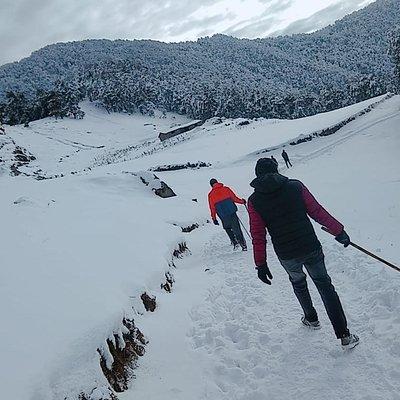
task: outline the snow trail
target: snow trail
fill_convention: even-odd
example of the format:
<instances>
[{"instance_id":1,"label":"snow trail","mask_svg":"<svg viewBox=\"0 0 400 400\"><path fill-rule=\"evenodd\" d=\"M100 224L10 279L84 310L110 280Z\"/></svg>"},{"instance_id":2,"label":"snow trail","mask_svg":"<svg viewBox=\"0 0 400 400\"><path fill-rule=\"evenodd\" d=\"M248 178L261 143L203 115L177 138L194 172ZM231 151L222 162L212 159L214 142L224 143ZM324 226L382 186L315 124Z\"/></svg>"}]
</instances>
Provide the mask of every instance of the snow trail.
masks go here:
<instances>
[{"instance_id":1,"label":"snow trail","mask_svg":"<svg viewBox=\"0 0 400 400\"><path fill-rule=\"evenodd\" d=\"M150 339L154 341L162 340L165 347L174 349L174 358L167 368L158 369L155 376L149 377L140 367L136 387L122 399L165 399L155 382L162 379L165 393L174 393L174 400L265 400L297 399L302 400L340 399L361 400L400 400L400 373L397 368L400 352L399 332L400 320L400 275L352 248L345 249L316 226L317 233L322 243L327 267L345 310L350 330L360 336L361 342L357 348L344 352L335 336L318 293L310 279L308 283L322 326L321 331L311 331L301 325L302 312L286 274L268 242L268 262L274 278L272 286L267 286L257 279L251 252L233 252L223 229L210 226L205 228L203 240L197 238L197 231L190 238L197 246L192 257L186 259L176 275L177 283L186 289L190 321L185 320L186 332L181 325L182 317L175 314L173 323L180 324L180 349L176 349L177 339L171 340L160 334ZM398 136L396 127L400 117L398 113L398 97L378 106L373 112L358 119L333 136L290 147L290 155L294 162L294 169L281 168L283 174L303 181L322 204L343 223L354 241L396 263L398 259L397 243L399 238L396 222L399 216L398 199ZM200 188L194 196L201 198L209 177L216 175L242 195L249 194L249 183L255 160L244 158L237 163L225 163L208 171L200 170L194 173L181 172L168 175L168 181L179 188L190 179L190 193L196 188ZM181 271L189 268L197 273L194 278L205 294L193 302L191 285ZM165 362L151 351L142 361L148 370ZM160 310L159 323L167 318L162 312L174 312L173 308ZM241 208L239 216L248 227L245 210ZM186 365L173 373L177 365ZM188 340L182 340L183 334L187 335ZM199 378L193 386L194 376Z\"/></svg>"},{"instance_id":2,"label":"snow trail","mask_svg":"<svg viewBox=\"0 0 400 400\"><path fill-rule=\"evenodd\" d=\"M272 286L267 286L257 279L250 253L230 253L223 232L211 239L203 253L203 263L217 276L216 283L209 291L206 301L191 311L193 326L190 334L195 348L198 352L205 353L213 360L208 373L210 381L218 390L220 399L251 400L292 398L303 399L399 399L400 385L400 372L393 368L397 363L399 352L394 326L400 321L398 316L400 292L394 283L390 291L380 295L374 285L378 286L376 274L376 264L367 262L365 258L355 253L346 252L337 243L324 246L328 268L347 314L350 328L361 336L362 343L354 351L342 352L319 297L310 278L309 285L323 327L322 331L311 331L300 324L301 310L293 293L285 272L274 255L270 255L269 264L274 277ZM382 321L392 327L391 332L385 332L375 318L370 318L367 312L379 307ZM381 283L387 285L388 274L382 273ZM360 285L360 275L365 276ZM361 389L365 388L367 395Z\"/></svg>"}]
</instances>

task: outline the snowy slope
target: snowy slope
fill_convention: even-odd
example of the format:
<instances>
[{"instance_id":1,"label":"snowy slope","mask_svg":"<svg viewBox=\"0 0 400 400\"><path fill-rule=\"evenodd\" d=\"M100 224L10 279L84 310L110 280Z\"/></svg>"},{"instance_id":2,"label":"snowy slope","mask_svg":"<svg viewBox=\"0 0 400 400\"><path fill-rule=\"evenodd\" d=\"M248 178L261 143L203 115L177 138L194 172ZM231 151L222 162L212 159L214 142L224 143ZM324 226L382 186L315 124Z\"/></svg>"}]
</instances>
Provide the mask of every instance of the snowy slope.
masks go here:
<instances>
[{"instance_id":1,"label":"snowy slope","mask_svg":"<svg viewBox=\"0 0 400 400\"><path fill-rule=\"evenodd\" d=\"M269 247L269 259L275 282L268 288L256 279L250 254L231 254L225 234L216 228L214 234L203 238L203 248L194 260L188 258L184 271L179 271L177 294L179 300L192 298L193 288L201 292L202 301L194 300L176 315L176 303L171 300L160 313L158 321L148 319L143 325L151 332L151 350L138 371L138 384L120 399L238 399L242 400L281 399L399 399L400 375L396 368L400 352L400 288L400 275L352 249L345 250L326 234L320 233L326 255L328 268L342 298L351 329L361 336L362 344L353 352L344 355L337 343L316 291L312 285L323 325L322 332L309 332L300 326L301 311L292 293L287 277ZM341 132L336 145L328 144L324 149L324 139L288 149L296 162L292 171L280 170L285 174L303 180L322 203L345 224L354 241L399 264L400 221L398 152L400 144L397 128L400 121L400 98L396 97L369 115L353 123ZM213 172L204 170L190 173L165 174L175 186L182 185L190 179L192 190L207 191L207 179L213 174L236 189L243 196L251 193L248 183L253 175L254 162L237 168L227 167ZM172 363L165 350L178 347L182 350L176 354ZM157 324L166 325L174 314L174 324L161 332L157 330ZM242 209L241 220L248 220Z\"/></svg>"},{"instance_id":2,"label":"snowy slope","mask_svg":"<svg viewBox=\"0 0 400 400\"><path fill-rule=\"evenodd\" d=\"M334 112L294 121L259 120L243 126L233 119L217 125L208 124L164 146L145 156L130 147L154 140L159 130L175 121L152 120L156 128L135 117L102 114L93 109L83 121L39 121L30 128L6 127L7 136L35 155L37 159L22 170L29 174L41 168L45 174L65 173L65 178L37 181L30 176L9 177L5 172L0 176L2 221L0 236L3 258L0 281L0 298L2 321L0 328L0 351L3 357L0 373L2 397L19 399L76 399L81 390L88 393L96 386L106 386L96 351L113 332L118 332L123 316L133 317L149 341L146 354L140 361L131 389L117 397L121 399L292 399L398 399L400 376L396 368L400 354L399 330L400 276L351 249L344 250L328 236L321 233L329 268L347 312L351 329L361 335L362 343L354 352L342 354L319 302L323 330L311 334L299 326L300 312L283 271L269 247L270 262L275 284L268 288L258 281L253 270L251 253L231 253L225 234L220 228L208 225L184 235L176 225L204 222L208 215L206 200L209 179L214 176L232 187L243 197L248 196L257 152L303 134L330 126L356 113L378 99ZM343 222L353 239L399 264L399 147L400 97L395 96L331 136L287 148L295 167L282 173L301 179L327 208ZM158 165L200 160L213 163L210 168L158 173L179 196L169 199L159 199L135 177L124 172L134 172ZM159 290L174 247L181 240L187 241L192 255L176 263L175 284L172 295ZM157 296L158 309L153 314L145 313L139 297L145 291ZM93 165L93 161L122 149L130 149L112 163ZM96 147L77 151L72 142ZM247 223L246 213L242 209L239 216ZM279 159L280 148L273 153ZM67 161L58 162L66 154Z\"/></svg>"},{"instance_id":3,"label":"snowy slope","mask_svg":"<svg viewBox=\"0 0 400 400\"><path fill-rule=\"evenodd\" d=\"M136 145L157 139L158 133L162 130L186 123L190 120L185 116L174 114L168 114L166 118L156 117L149 117L138 115L133 116L126 114L108 113L85 101L81 106L85 114L84 120L47 118L42 120L31 122L29 127L16 126L8 127L7 132L19 146L28 149L37 159L29 165L30 173L41 168L45 170L46 176L80 170L89 167L90 161L100 154L123 148L132 144Z\"/></svg>"},{"instance_id":4,"label":"snowy slope","mask_svg":"<svg viewBox=\"0 0 400 400\"><path fill-rule=\"evenodd\" d=\"M174 142L174 138L169 141L171 145L170 149L165 149L165 144L161 151L156 151L154 155L143 158L139 162L143 169L169 161L177 163L182 163L193 160L199 160L212 163L216 167L220 167L227 163L235 162L252 153L261 151L266 148L275 146L302 135L306 135L330 126L348 118L371 105L381 100L386 96L381 96L376 98L334 111L314 116L293 120L266 120L261 118L257 120L250 120L250 125L241 125L244 120L223 120L220 124L214 125L210 122L182 136ZM183 137L184 143L179 142ZM133 159L137 154L132 154ZM130 157L125 156L125 160Z\"/></svg>"}]
</instances>

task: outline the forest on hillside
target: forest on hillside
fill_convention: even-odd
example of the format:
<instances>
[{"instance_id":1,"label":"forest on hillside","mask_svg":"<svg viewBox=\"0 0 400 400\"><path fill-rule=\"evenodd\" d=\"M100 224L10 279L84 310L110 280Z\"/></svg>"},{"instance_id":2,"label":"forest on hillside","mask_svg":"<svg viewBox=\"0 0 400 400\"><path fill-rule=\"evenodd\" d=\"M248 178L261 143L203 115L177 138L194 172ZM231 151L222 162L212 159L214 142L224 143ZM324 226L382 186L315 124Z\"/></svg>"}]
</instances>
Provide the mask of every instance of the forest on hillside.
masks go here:
<instances>
[{"instance_id":1,"label":"forest on hillside","mask_svg":"<svg viewBox=\"0 0 400 400\"><path fill-rule=\"evenodd\" d=\"M111 111L152 115L156 109L184 114L196 119L205 119L216 116L234 117L298 118L343 107L396 89L396 72L395 65L399 63L398 34L396 27L400 22L400 3L396 0L379 0L370 5L315 33L251 40L219 35L199 39L195 42L165 43L152 41L92 40L51 45L37 51L22 61L0 67L0 120L6 124L15 125L50 116L82 118L84 114L79 107L80 100L88 99Z\"/></svg>"}]
</instances>

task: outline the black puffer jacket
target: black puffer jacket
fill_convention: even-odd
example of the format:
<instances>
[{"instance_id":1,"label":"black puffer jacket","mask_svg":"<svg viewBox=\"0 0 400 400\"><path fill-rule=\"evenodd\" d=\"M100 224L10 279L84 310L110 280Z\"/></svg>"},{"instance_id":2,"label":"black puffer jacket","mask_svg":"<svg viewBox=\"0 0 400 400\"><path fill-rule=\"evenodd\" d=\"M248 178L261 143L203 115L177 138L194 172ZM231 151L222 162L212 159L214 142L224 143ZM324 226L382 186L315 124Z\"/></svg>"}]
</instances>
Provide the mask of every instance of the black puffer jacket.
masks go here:
<instances>
[{"instance_id":1,"label":"black puffer jacket","mask_svg":"<svg viewBox=\"0 0 400 400\"><path fill-rule=\"evenodd\" d=\"M317 249L321 246L307 213L306 208L302 193L304 187L300 181L289 179L277 173L271 173L255 179L250 183L254 189L254 193L250 196L249 200L254 208L264 221L270 234L275 251L280 259L286 260L301 257Z\"/></svg>"}]
</instances>

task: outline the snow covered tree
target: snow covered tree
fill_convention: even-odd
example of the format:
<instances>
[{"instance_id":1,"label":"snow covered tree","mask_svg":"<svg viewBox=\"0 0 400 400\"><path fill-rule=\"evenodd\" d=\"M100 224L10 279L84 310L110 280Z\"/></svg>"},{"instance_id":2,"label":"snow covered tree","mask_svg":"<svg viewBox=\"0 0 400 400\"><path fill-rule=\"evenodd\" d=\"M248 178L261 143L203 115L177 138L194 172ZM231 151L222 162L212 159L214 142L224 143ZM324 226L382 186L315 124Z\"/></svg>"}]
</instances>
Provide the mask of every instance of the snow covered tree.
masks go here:
<instances>
[{"instance_id":1,"label":"snow covered tree","mask_svg":"<svg viewBox=\"0 0 400 400\"><path fill-rule=\"evenodd\" d=\"M155 105L150 100L139 105L138 109L141 114L143 115L154 116L155 114Z\"/></svg>"},{"instance_id":2,"label":"snow covered tree","mask_svg":"<svg viewBox=\"0 0 400 400\"><path fill-rule=\"evenodd\" d=\"M4 103L0 103L0 126L3 122L5 117L4 111L5 109L5 105Z\"/></svg>"},{"instance_id":3,"label":"snow covered tree","mask_svg":"<svg viewBox=\"0 0 400 400\"><path fill-rule=\"evenodd\" d=\"M76 119L82 119L84 116L84 112L80 109L79 105L79 101L83 100L83 96L81 88L78 88L76 84L69 85L63 81L58 81L55 86L55 91L59 96L62 104L61 108L57 113L63 116L60 117L70 117Z\"/></svg>"},{"instance_id":4,"label":"snow covered tree","mask_svg":"<svg viewBox=\"0 0 400 400\"><path fill-rule=\"evenodd\" d=\"M6 93L6 101L2 109L2 120L5 124L12 125L24 123L28 122L30 119L31 109L27 100L24 94L19 92L14 92L10 91Z\"/></svg>"},{"instance_id":5,"label":"snow covered tree","mask_svg":"<svg viewBox=\"0 0 400 400\"><path fill-rule=\"evenodd\" d=\"M390 38L390 42L389 53L391 57L395 67L396 86L398 91L400 90L400 28L399 26L396 30L391 33Z\"/></svg>"},{"instance_id":6,"label":"snow covered tree","mask_svg":"<svg viewBox=\"0 0 400 400\"><path fill-rule=\"evenodd\" d=\"M54 90L46 91L38 90L34 98L27 98L23 93L9 91L6 95L6 101L0 105L0 121L9 125L22 124L27 124L31 121L51 116L58 118L70 117L77 118L83 118L84 114L78 104L80 99L75 88L67 87L65 84L59 83Z\"/></svg>"},{"instance_id":7,"label":"snow covered tree","mask_svg":"<svg viewBox=\"0 0 400 400\"><path fill-rule=\"evenodd\" d=\"M199 39L195 42L165 43L151 41L93 40L52 45L38 51L26 59L0 67L0 102L7 102L5 91L22 93L28 101L28 108L35 104L34 112L28 111L31 119L51 115L58 117L66 116L81 117L78 102L85 97L111 111L152 113L155 109L176 112L197 119L206 119L214 116L237 117L297 118L335 109L381 94L393 87L393 65L387 52L387 36L400 21L400 2L396 0L377 1L331 25L313 33L252 40L219 35ZM391 55L398 66L398 39L393 35ZM35 98L35 94L39 89L41 94ZM8 109L2 113L6 119Z\"/></svg>"},{"instance_id":8,"label":"snow covered tree","mask_svg":"<svg viewBox=\"0 0 400 400\"><path fill-rule=\"evenodd\" d=\"M358 80L350 83L347 90L351 97L354 101L359 102L385 93L386 89L385 85L379 78L372 75L363 75Z\"/></svg>"}]
</instances>

